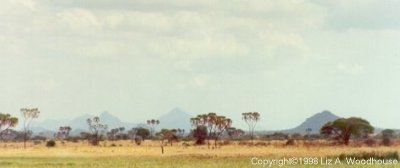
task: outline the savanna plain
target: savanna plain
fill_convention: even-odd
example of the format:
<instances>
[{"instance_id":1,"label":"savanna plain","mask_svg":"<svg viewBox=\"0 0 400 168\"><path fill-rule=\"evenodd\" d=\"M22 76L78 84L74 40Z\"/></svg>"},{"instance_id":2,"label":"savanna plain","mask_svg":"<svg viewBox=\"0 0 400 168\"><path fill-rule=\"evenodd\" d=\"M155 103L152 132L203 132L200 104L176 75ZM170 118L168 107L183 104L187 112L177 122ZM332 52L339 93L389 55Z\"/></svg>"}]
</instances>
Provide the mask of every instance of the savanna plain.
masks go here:
<instances>
[{"instance_id":1,"label":"savanna plain","mask_svg":"<svg viewBox=\"0 0 400 168\"><path fill-rule=\"evenodd\" d=\"M233 141L215 148L204 145L199 146L193 145L189 142L179 142L169 145L164 146L164 153L161 152L161 146L159 141L146 140L141 145L137 145L128 140L121 140L119 141L104 141L98 146L90 146L87 142L83 141L79 142L57 141L55 147L46 147L45 143L35 142L37 143L29 142L26 149L23 148L23 143L17 142L5 142L0 145L0 167L21 168L31 167L38 168L48 168L52 167L69 168L78 168L85 167L104 168L117 167L140 168L162 167L163 168L188 168L195 167L199 168L244 167L269 167L271 166L263 163L267 160L290 158L299 159L318 158L318 163L314 164L299 163L290 165L286 164L282 165L276 164L271 167L400 167L400 165L381 165L377 164L371 165L365 165L347 164L345 159L341 158L341 164L326 164L325 159L335 159L340 157L358 155L368 153L372 153L375 155L395 155L399 152L400 146L396 145L388 147L382 146L360 146L356 145L344 146L336 146L326 145L322 142L316 142L311 144L307 144L300 142L297 145L287 146L281 141L256 142L252 145L243 143L239 141Z\"/></svg>"}]
</instances>

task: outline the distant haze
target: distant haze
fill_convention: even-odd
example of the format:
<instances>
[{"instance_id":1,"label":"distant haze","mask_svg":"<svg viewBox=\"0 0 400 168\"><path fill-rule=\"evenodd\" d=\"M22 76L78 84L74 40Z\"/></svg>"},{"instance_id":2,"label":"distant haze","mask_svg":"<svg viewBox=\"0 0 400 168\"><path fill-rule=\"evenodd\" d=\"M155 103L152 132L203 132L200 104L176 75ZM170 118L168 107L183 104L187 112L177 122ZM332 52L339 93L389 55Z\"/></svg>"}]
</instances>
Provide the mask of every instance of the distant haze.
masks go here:
<instances>
[{"instance_id":1,"label":"distant haze","mask_svg":"<svg viewBox=\"0 0 400 168\"><path fill-rule=\"evenodd\" d=\"M246 127L240 116L242 112L258 111L262 115L258 129L274 130L292 128L303 122L305 118L327 109L340 117L358 116L384 128L400 128L397 121L400 117L400 42L399 1L368 0L359 2L342 0L334 1L283 1L261 0L250 1L176 0L146 0L124 1L94 0L75 1L65 0L50 1L22 0L2 0L0 4L0 112L20 116L19 109L23 107L37 107L42 111L38 120L55 119L71 119L84 115L98 115L105 110L125 122L138 123L161 116L177 106L193 116L203 113L214 112L232 118L236 127Z\"/></svg>"}]
</instances>

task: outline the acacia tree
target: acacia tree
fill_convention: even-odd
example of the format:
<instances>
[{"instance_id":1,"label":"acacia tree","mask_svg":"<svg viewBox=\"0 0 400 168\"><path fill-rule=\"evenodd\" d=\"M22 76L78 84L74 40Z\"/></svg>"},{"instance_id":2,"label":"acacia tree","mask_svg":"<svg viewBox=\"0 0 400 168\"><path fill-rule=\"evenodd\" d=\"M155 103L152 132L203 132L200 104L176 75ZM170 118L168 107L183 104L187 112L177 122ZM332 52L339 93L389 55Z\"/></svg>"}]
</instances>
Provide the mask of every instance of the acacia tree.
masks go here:
<instances>
[{"instance_id":1,"label":"acacia tree","mask_svg":"<svg viewBox=\"0 0 400 168\"><path fill-rule=\"evenodd\" d=\"M177 133L177 136L181 138L183 137L185 133L185 129L183 129L177 128L179 129L175 129Z\"/></svg>"},{"instance_id":2,"label":"acacia tree","mask_svg":"<svg viewBox=\"0 0 400 168\"><path fill-rule=\"evenodd\" d=\"M10 114L6 114L0 113L0 139L3 139L3 135L2 137L4 131L8 129L16 126L18 122L18 118L14 117L13 118Z\"/></svg>"},{"instance_id":3,"label":"acacia tree","mask_svg":"<svg viewBox=\"0 0 400 168\"><path fill-rule=\"evenodd\" d=\"M214 140L214 146L217 147L217 142L224 131L230 127L232 123L232 120L223 116L218 116L215 112L211 112L207 114L198 115L197 117L193 118L190 119L191 123L194 128L202 127L206 127L208 131L207 142L208 142L208 146L210 149L210 139L213 138Z\"/></svg>"},{"instance_id":4,"label":"acacia tree","mask_svg":"<svg viewBox=\"0 0 400 168\"><path fill-rule=\"evenodd\" d=\"M88 126L89 124L90 138L89 136L91 144L96 146L98 145L103 133L107 130L107 125L105 124L100 123L100 119L99 117L95 117L92 119L88 118L87 120Z\"/></svg>"},{"instance_id":5,"label":"acacia tree","mask_svg":"<svg viewBox=\"0 0 400 168\"><path fill-rule=\"evenodd\" d=\"M137 145L140 145L142 140L143 140L149 136L150 135L150 131L148 129L140 127L136 128L132 128L132 129L128 131L128 134L132 142L133 142L133 140L135 141Z\"/></svg>"},{"instance_id":6,"label":"acacia tree","mask_svg":"<svg viewBox=\"0 0 400 168\"><path fill-rule=\"evenodd\" d=\"M119 138L117 137L120 133L121 135L125 129L124 127L117 127L119 128L114 128L110 130L111 131L107 133L107 136L112 140L116 140Z\"/></svg>"},{"instance_id":7,"label":"acacia tree","mask_svg":"<svg viewBox=\"0 0 400 168\"><path fill-rule=\"evenodd\" d=\"M62 126L58 128L60 129L59 130L57 134L57 138L59 138L63 140L69 137L69 134L72 129L70 126Z\"/></svg>"},{"instance_id":8,"label":"acacia tree","mask_svg":"<svg viewBox=\"0 0 400 168\"><path fill-rule=\"evenodd\" d=\"M147 123L150 127L150 136L153 137L154 135L156 126L160 124L160 121L155 119L150 119L152 120L147 120Z\"/></svg>"},{"instance_id":9,"label":"acacia tree","mask_svg":"<svg viewBox=\"0 0 400 168\"><path fill-rule=\"evenodd\" d=\"M175 129L161 129L161 131L157 133L155 133L159 136L161 143L162 146L163 144L166 139L168 144L169 142L171 147L173 142L174 141L178 142L179 140L177 133L177 130Z\"/></svg>"},{"instance_id":10,"label":"acacia tree","mask_svg":"<svg viewBox=\"0 0 400 168\"><path fill-rule=\"evenodd\" d=\"M374 127L370 125L368 121L361 118L355 117L352 117L348 118L340 118L332 122L329 122L322 126L319 133L324 134L329 136L333 136L337 141L346 145L348 145L350 140L351 136L358 136L362 134L366 134L373 133L374 129Z\"/></svg>"},{"instance_id":11,"label":"acacia tree","mask_svg":"<svg viewBox=\"0 0 400 168\"><path fill-rule=\"evenodd\" d=\"M197 126L196 128L192 130L192 136L196 139L195 144L200 145L201 145L205 144L205 140L208 138L207 133L208 135L207 128L206 126Z\"/></svg>"},{"instance_id":12,"label":"acacia tree","mask_svg":"<svg viewBox=\"0 0 400 168\"><path fill-rule=\"evenodd\" d=\"M386 129L381 131L382 137L382 144L386 146L390 146L392 142L391 141L393 140L391 140L394 136L395 131L391 129Z\"/></svg>"},{"instance_id":13,"label":"acacia tree","mask_svg":"<svg viewBox=\"0 0 400 168\"><path fill-rule=\"evenodd\" d=\"M245 133L244 131L240 129L236 129L235 127L231 127L226 130L228 135L231 139L236 139L240 137Z\"/></svg>"},{"instance_id":14,"label":"acacia tree","mask_svg":"<svg viewBox=\"0 0 400 168\"><path fill-rule=\"evenodd\" d=\"M254 138L254 130L257 123L260 119L260 114L257 112L244 112L246 113L242 113L242 118L246 123L248 125L250 137L253 144Z\"/></svg>"},{"instance_id":15,"label":"acacia tree","mask_svg":"<svg viewBox=\"0 0 400 168\"><path fill-rule=\"evenodd\" d=\"M38 118L40 113L39 109L37 108L21 108L20 110L23 117L23 121L24 137L24 150L26 147L26 142L28 138L27 133L28 135L28 130L31 122L33 121L31 120Z\"/></svg>"}]
</instances>

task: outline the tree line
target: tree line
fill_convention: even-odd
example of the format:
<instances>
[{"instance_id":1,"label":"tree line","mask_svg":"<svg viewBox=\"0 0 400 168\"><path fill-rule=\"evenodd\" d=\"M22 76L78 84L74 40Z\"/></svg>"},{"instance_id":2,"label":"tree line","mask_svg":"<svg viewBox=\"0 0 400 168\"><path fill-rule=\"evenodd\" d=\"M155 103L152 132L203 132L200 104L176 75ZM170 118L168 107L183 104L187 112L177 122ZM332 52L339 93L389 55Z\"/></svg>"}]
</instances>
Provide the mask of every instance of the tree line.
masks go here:
<instances>
[{"instance_id":1,"label":"tree line","mask_svg":"<svg viewBox=\"0 0 400 168\"><path fill-rule=\"evenodd\" d=\"M146 120L147 128L141 127L135 127L127 130L125 127L118 127L109 129L107 125L102 123L101 119L98 117L89 118L86 120L88 127L87 131L82 132L78 135L70 136L72 129L70 126L60 126L56 133L53 134L53 139L65 141L76 141L83 140L94 146L99 145L100 142L104 140L114 141L119 140L130 140L138 145L140 145L144 139L156 140L160 141L162 149L164 144L172 145L173 143L182 140L186 141L191 140L197 145L202 145L207 144L208 148L218 148L218 143L221 139L238 140L249 140L252 145L256 139L255 130L257 123L261 120L261 116L259 112L245 112L241 114L243 121L248 125L248 130L246 131L232 127L233 121L229 118L214 112L204 113L189 119L193 129L187 130L179 128L172 129L162 128L157 131L157 127L162 121L155 119ZM290 135L278 132L266 135L258 135L257 140L260 136L266 139L279 139L283 140L296 139L324 139L333 140L340 144L348 145L351 138L362 138L367 139L374 132L374 128L367 120L356 117L340 118L334 121L324 124L320 129L318 134L310 135L311 129L307 127L305 136L298 133ZM28 140L46 140L47 138L39 135L32 137L33 132L29 128L31 121L39 117L40 112L38 108L20 108L22 122L16 117L9 114L0 113L0 140L24 141L24 149ZM380 133L385 144L390 144L391 140L394 136L394 130L386 129ZM23 127L22 131L16 131L12 129L16 127L20 121Z\"/></svg>"}]
</instances>

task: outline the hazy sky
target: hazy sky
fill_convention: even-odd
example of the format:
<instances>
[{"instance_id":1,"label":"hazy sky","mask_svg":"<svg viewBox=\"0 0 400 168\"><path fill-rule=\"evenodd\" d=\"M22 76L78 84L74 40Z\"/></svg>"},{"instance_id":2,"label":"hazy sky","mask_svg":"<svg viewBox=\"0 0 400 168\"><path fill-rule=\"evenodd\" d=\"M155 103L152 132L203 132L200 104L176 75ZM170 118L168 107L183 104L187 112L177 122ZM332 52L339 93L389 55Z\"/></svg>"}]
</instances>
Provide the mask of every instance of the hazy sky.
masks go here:
<instances>
[{"instance_id":1,"label":"hazy sky","mask_svg":"<svg viewBox=\"0 0 400 168\"><path fill-rule=\"evenodd\" d=\"M342 117L360 116L381 127L399 128L400 110L400 1L390 0L331 1L221 0L217 1L207 0L192 1L188 0L138 0L126 1L92 0L77 1L65 0L1 0L0 5L0 111L19 116L20 107L39 107L42 112L40 118L73 118L83 114L98 114L106 110L126 121L137 122L156 117L178 106L194 115L212 111L232 118L236 126L243 125L240 114L249 111L260 111L262 127L266 129L278 129L296 126L307 117L323 110L329 110Z\"/></svg>"}]
</instances>

